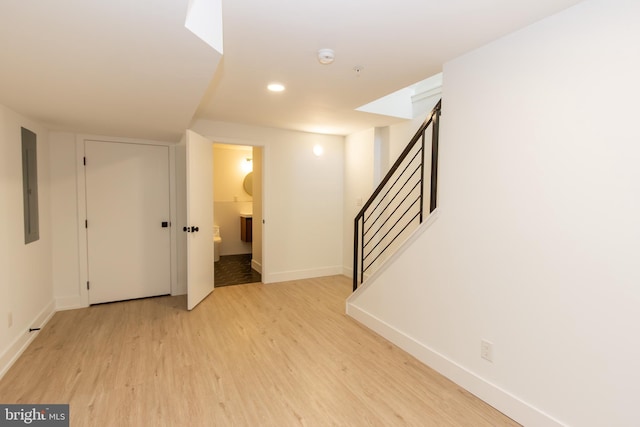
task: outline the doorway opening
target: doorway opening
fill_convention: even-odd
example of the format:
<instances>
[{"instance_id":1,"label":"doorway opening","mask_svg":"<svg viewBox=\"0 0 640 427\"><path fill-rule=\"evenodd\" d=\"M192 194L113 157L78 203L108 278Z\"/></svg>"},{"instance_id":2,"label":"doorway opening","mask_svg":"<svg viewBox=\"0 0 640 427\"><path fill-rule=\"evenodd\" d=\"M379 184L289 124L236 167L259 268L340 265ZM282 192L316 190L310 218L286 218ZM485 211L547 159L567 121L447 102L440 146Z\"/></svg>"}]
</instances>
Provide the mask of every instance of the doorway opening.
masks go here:
<instances>
[{"instance_id":1,"label":"doorway opening","mask_svg":"<svg viewBox=\"0 0 640 427\"><path fill-rule=\"evenodd\" d=\"M213 217L214 229L214 271L216 287L261 282L262 252L262 147L214 143L213 148L213 189L214 211Z\"/></svg>"}]
</instances>

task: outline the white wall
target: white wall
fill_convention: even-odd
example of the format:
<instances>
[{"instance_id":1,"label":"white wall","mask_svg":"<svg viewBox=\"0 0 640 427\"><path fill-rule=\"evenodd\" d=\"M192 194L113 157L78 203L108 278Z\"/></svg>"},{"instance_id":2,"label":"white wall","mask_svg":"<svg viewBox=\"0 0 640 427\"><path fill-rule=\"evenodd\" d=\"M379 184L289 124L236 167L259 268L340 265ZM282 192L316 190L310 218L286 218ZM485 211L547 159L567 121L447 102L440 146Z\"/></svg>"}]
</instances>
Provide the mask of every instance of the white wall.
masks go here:
<instances>
[{"instance_id":1,"label":"white wall","mask_svg":"<svg viewBox=\"0 0 640 427\"><path fill-rule=\"evenodd\" d=\"M28 333L29 328L43 326L54 312L53 290L52 279L50 186L49 169L49 145L47 129L1 105L0 107L0 365L0 377L4 374L12 362L35 336L38 332ZM25 246L24 239L21 133L22 126L37 134L38 199L39 205L39 239ZM9 315L12 315L12 326L9 327Z\"/></svg>"},{"instance_id":2,"label":"white wall","mask_svg":"<svg viewBox=\"0 0 640 427\"><path fill-rule=\"evenodd\" d=\"M244 126L205 122L196 126L195 130L215 141L245 145L263 145L264 188L272 193L264 194L265 236L266 246L261 262L272 267L270 271L263 271L263 281L270 282L342 273L342 197L343 175L343 137L318 135ZM52 132L51 170L55 180L52 187L55 198L52 215L55 219L53 251L56 262L53 272L57 309L75 308L87 305L82 266L83 258L82 236L78 236L78 196L76 176L77 161L76 144L83 136L71 133ZM325 155L319 159L312 154L312 146L319 143L325 147ZM101 137L109 140L130 141L122 138ZM177 294L182 292L181 284L177 283ZM268 232L273 237L269 241Z\"/></svg>"},{"instance_id":3,"label":"white wall","mask_svg":"<svg viewBox=\"0 0 640 427\"><path fill-rule=\"evenodd\" d=\"M83 141L88 138L126 143L136 143L166 145L172 146L170 143L126 138L79 134L67 132L51 131L49 135L50 152L47 161L51 178L51 212L52 234L51 246L53 263L51 273L56 309L61 310L85 307L88 303L88 294L86 288L87 268L86 236L84 226L85 214L84 183L84 174L82 169ZM187 291L177 284L177 268L172 264L172 293L179 294ZM173 240L175 239L176 227L171 230ZM175 246L171 251L174 256Z\"/></svg>"},{"instance_id":4,"label":"white wall","mask_svg":"<svg viewBox=\"0 0 640 427\"><path fill-rule=\"evenodd\" d=\"M243 189L243 182L247 173L241 169L241 164L247 158L253 158L252 147L245 146L214 144L213 157L214 225L219 226L222 239L221 250L221 255L247 254L251 253L252 244L241 240L240 214L253 212L253 198Z\"/></svg>"},{"instance_id":5,"label":"white wall","mask_svg":"<svg viewBox=\"0 0 640 427\"><path fill-rule=\"evenodd\" d=\"M227 123L198 120L192 125L193 130L217 142L264 146L263 214L265 223L263 229L264 244L263 263L263 279L265 283L342 273L343 149L344 137L288 131ZM312 149L315 144L321 144L324 148L324 155L320 157L313 156Z\"/></svg>"},{"instance_id":6,"label":"white wall","mask_svg":"<svg viewBox=\"0 0 640 427\"><path fill-rule=\"evenodd\" d=\"M75 133L50 132L50 160L51 180L52 254L53 260L52 277L57 309L74 308L85 304L80 295L80 281L78 229L76 146Z\"/></svg>"},{"instance_id":7,"label":"white wall","mask_svg":"<svg viewBox=\"0 0 640 427\"><path fill-rule=\"evenodd\" d=\"M431 110L429 112L411 120L399 123L395 125L389 126L389 152L388 156L389 162L382 175L383 177L406 147L422 124L423 124L426 117ZM427 131L431 133L431 128ZM426 150L430 150L428 146Z\"/></svg>"},{"instance_id":8,"label":"white wall","mask_svg":"<svg viewBox=\"0 0 640 427\"><path fill-rule=\"evenodd\" d=\"M617 426L640 426L637 399L640 394L640 270L637 263L640 250L640 128L637 124L637 103L640 98L640 57L638 53L640 4L635 1L595 0L586 2L445 64L444 75L438 219L397 262L350 300L348 311L524 425ZM493 342L494 360L492 364L480 358L480 339Z\"/></svg>"},{"instance_id":9,"label":"white wall","mask_svg":"<svg viewBox=\"0 0 640 427\"><path fill-rule=\"evenodd\" d=\"M343 270L345 275L352 277L353 271L353 247L354 219L374 190L375 130L372 128L346 137L344 149L345 162L344 171L344 204L343 227L344 231L343 250Z\"/></svg>"}]
</instances>

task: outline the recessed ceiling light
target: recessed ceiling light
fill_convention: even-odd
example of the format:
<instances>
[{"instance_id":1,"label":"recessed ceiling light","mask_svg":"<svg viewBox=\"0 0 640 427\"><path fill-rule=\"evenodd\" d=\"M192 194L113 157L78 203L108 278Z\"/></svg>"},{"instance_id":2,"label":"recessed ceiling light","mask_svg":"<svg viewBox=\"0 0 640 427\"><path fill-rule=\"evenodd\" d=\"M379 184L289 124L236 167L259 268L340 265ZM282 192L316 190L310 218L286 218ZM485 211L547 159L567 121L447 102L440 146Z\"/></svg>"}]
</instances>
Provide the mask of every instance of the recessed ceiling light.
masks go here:
<instances>
[{"instance_id":1,"label":"recessed ceiling light","mask_svg":"<svg viewBox=\"0 0 640 427\"><path fill-rule=\"evenodd\" d=\"M285 86L279 83L272 83L267 86L267 87L269 91L276 92L281 92L285 90Z\"/></svg>"}]
</instances>

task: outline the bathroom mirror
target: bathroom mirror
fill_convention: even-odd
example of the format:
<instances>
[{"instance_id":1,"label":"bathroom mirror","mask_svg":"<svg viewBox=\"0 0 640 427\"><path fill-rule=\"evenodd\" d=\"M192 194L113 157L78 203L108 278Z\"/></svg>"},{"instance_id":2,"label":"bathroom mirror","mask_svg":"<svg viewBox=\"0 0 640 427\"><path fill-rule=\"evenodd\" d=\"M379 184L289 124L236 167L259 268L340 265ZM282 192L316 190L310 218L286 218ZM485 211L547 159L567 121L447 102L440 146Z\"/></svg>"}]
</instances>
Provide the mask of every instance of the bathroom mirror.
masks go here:
<instances>
[{"instance_id":1,"label":"bathroom mirror","mask_svg":"<svg viewBox=\"0 0 640 427\"><path fill-rule=\"evenodd\" d=\"M252 190L253 172L249 172L245 177L243 183L244 190L250 195L252 196Z\"/></svg>"}]
</instances>

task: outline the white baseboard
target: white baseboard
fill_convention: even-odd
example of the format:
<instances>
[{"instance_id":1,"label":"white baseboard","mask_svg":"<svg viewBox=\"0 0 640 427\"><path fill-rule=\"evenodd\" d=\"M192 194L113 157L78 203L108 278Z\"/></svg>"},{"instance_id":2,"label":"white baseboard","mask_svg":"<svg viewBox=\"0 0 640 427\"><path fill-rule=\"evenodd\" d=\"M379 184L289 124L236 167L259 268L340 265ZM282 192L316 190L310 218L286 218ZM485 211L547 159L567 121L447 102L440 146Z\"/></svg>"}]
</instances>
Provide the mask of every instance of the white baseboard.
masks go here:
<instances>
[{"instance_id":1,"label":"white baseboard","mask_svg":"<svg viewBox=\"0 0 640 427\"><path fill-rule=\"evenodd\" d=\"M61 311L88 307L87 303L82 296L74 296L72 297L60 297L55 299L55 311Z\"/></svg>"},{"instance_id":2,"label":"white baseboard","mask_svg":"<svg viewBox=\"0 0 640 427\"><path fill-rule=\"evenodd\" d=\"M9 346L0 357L0 379L1 379L39 333L36 331L32 332L28 332L28 325L22 334L19 335ZM55 305L53 300L50 303L46 305L42 311L31 321L30 325L43 328L55 313Z\"/></svg>"},{"instance_id":3,"label":"white baseboard","mask_svg":"<svg viewBox=\"0 0 640 427\"><path fill-rule=\"evenodd\" d=\"M347 299L346 313L350 316L415 357L422 362L519 423L526 426L549 427L564 427L562 423L545 413L479 376L441 354L433 350L378 318L356 306Z\"/></svg>"},{"instance_id":4,"label":"white baseboard","mask_svg":"<svg viewBox=\"0 0 640 427\"><path fill-rule=\"evenodd\" d=\"M342 270L342 274L346 276L351 279L353 278L353 268L351 267L347 267L343 266Z\"/></svg>"},{"instance_id":5,"label":"white baseboard","mask_svg":"<svg viewBox=\"0 0 640 427\"><path fill-rule=\"evenodd\" d=\"M335 275L341 275L343 271L343 266L331 266L333 267L328 267L313 269L289 271L285 272L271 273L267 276L263 278L263 283L274 283L294 280L298 280Z\"/></svg>"},{"instance_id":6,"label":"white baseboard","mask_svg":"<svg viewBox=\"0 0 640 427\"><path fill-rule=\"evenodd\" d=\"M252 259L251 262L251 268L261 274L262 274L262 264L254 259Z\"/></svg>"},{"instance_id":7,"label":"white baseboard","mask_svg":"<svg viewBox=\"0 0 640 427\"><path fill-rule=\"evenodd\" d=\"M186 282L179 282L174 286L172 286L171 293L172 296L181 295L187 294L187 286Z\"/></svg>"}]
</instances>

